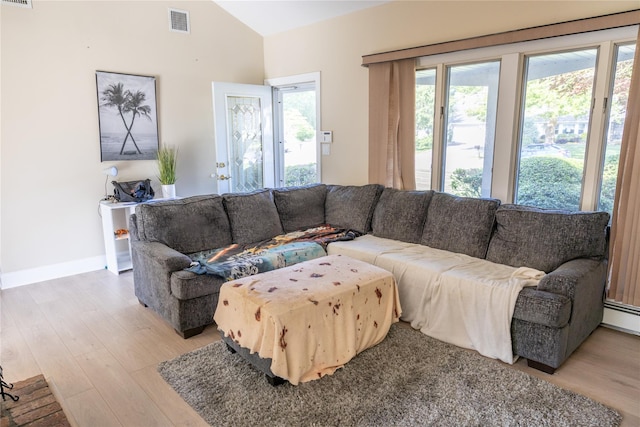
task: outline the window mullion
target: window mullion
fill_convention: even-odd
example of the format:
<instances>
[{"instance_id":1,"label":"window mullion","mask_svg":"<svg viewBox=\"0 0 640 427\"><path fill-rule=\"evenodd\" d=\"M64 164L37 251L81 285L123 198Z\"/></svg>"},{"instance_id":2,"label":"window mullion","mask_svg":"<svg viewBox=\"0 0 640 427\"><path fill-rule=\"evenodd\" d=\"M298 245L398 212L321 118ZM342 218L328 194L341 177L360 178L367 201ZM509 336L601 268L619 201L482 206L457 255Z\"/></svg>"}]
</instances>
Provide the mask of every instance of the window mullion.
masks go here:
<instances>
[{"instance_id":1,"label":"window mullion","mask_svg":"<svg viewBox=\"0 0 640 427\"><path fill-rule=\"evenodd\" d=\"M522 55L515 53L502 56L501 60L500 81L497 114L495 145L493 163L493 173L491 197L510 202L514 201L514 184L516 172L515 161L517 155L518 121L521 99L521 83Z\"/></svg>"},{"instance_id":2,"label":"window mullion","mask_svg":"<svg viewBox=\"0 0 640 427\"><path fill-rule=\"evenodd\" d=\"M275 157L276 183L278 187L284 187L284 166L283 162L284 156L284 141L283 130L284 128L282 110L282 100L283 102L282 92L279 88L275 87L272 89L273 97L273 104L275 108L273 109L274 131L274 150L277 154Z\"/></svg>"},{"instance_id":3,"label":"window mullion","mask_svg":"<svg viewBox=\"0 0 640 427\"><path fill-rule=\"evenodd\" d=\"M444 64L440 63L436 67L435 99L433 141L431 186L433 190L442 191L443 187L444 151L444 115L445 103L446 83L445 68Z\"/></svg>"},{"instance_id":4,"label":"window mullion","mask_svg":"<svg viewBox=\"0 0 640 427\"><path fill-rule=\"evenodd\" d=\"M613 42L605 42L599 45L598 61L596 67L595 87L591 112L590 128L588 132L581 202L581 210L593 210L597 209L601 177L600 170L603 166L605 146L605 138L607 123L607 112L610 102L609 95L613 70L615 47Z\"/></svg>"}]
</instances>

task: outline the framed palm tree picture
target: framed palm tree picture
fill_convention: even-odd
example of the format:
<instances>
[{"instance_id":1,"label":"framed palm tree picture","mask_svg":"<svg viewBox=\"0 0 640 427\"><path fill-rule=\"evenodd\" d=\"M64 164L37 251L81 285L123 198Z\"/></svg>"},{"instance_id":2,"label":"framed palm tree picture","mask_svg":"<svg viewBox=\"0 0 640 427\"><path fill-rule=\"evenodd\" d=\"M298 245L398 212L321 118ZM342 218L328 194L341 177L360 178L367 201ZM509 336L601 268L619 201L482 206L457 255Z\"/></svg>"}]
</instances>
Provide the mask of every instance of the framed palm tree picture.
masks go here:
<instances>
[{"instance_id":1,"label":"framed palm tree picture","mask_svg":"<svg viewBox=\"0 0 640 427\"><path fill-rule=\"evenodd\" d=\"M159 146L156 97L156 81L155 77L96 71L96 77L101 155L101 161L140 160L156 160Z\"/></svg>"}]
</instances>

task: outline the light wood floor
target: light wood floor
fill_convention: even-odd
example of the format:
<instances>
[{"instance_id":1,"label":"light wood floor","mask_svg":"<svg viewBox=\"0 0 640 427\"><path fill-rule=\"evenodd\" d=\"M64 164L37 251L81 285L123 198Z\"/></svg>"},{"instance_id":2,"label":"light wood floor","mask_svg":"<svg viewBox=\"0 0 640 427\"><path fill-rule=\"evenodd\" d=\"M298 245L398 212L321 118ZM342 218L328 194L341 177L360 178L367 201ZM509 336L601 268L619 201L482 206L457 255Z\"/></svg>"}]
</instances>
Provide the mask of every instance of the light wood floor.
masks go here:
<instances>
[{"instance_id":1,"label":"light wood floor","mask_svg":"<svg viewBox=\"0 0 640 427\"><path fill-rule=\"evenodd\" d=\"M133 278L130 272L116 276L104 270L1 291L0 360L7 381L14 382L40 374L44 375L72 424L76 426L194 426L206 424L161 378L156 371L156 364L220 339L214 327L208 327L203 334L184 340L153 312L139 305L133 291ZM616 409L623 414L623 426L640 426L640 337L600 327L553 376L528 368L524 360L518 361L512 368L525 371L561 386L592 398Z\"/></svg>"}]
</instances>

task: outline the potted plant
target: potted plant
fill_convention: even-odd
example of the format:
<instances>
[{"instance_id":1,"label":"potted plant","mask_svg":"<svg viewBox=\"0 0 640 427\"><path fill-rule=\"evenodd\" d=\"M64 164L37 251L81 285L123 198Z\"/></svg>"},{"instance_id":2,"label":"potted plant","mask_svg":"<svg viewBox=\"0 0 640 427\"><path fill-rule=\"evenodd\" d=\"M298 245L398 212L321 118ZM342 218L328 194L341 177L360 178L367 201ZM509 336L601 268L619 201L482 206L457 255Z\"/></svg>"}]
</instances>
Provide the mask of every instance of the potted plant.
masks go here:
<instances>
[{"instance_id":1,"label":"potted plant","mask_svg":"<svg viewBox=\"0 0 640 427\"><path fill-rule=\"evenodd\" d=\"M163 198L175 198L176 196L175 188L176 176L177 150L175 147L164 147L158 150L158 179L162 186L162 190Z\"/></svg>"}]
</instances>

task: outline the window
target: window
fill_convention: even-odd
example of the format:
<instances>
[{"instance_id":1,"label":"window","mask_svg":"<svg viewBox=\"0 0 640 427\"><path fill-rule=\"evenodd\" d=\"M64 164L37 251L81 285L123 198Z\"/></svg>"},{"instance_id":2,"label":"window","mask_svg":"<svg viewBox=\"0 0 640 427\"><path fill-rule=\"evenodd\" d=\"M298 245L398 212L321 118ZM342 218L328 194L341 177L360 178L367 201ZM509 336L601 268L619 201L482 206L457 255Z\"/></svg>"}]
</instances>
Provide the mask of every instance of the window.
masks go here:
<instances>
[{"instance_id":1,"label":"window","mask_svg":"<svg viewBox=\"0 0 640 427\"><path fill-rule=\"evenodd\" d=\"M615 45L614 76L610 90L607 113L608 117L605 136L605 153L600 182L598 209L606 211L612 214L618 169L622 132L624 125L629 88L631 81L631 73L636 46L632 44L625 45Z\"/></svg>"},{"instance_id":2,"label":"window","mask_svg":"<svg viewBox=\"0 0 640 427\"><path fill-rule=\"evenodd\" d=\"M520 151L516 199L517 203L545 208L575 210L580 209L587 138L593 94L597 48L526 57L523 110L520 131Z\"/></svg>"},{"instance_id":3,"label":"window","mask_svg":"<svg viewBox=\"0 0 640 427\"><path fill-rule=\"evenodd\" d=\"M415 152L416 189L420 190L426 190L431 188L432 163L435 107L435 83L436 69L418 70L416 76L416 128L415 141L416 141Z\"/></svg>"},{"instance_id":4,"label":"window","mask_svg":"<svg viewBox=\"0 0 640 427\"><path fill-rule=\"evenodd\" d=\"M282 127L279 133L284 138L280 141L283 162L282 179L281 186L299 186L318 182L317 171L316 112L316 92L313 84L305 84L303 85L274 89L275 95L282 118Z\"/></svg>"},{"instance_id":5,"label":"window","mask_svg":"<svg viewBox=\"0 0 640 427\"><path fill-rule=\"evenodd\" d=\"M272 87L274 104L274 129L276 149L276 186L281 187L298 186L321 182L320 146L317 135L320 124L320 72L270 79L264 82Z\"/></svg>"},{"instance_id":6,"label":"window","mask_svg":"<svg viewBox=\"0 0 640 427\"><path fill-rule=\"evenodd\" d=\"M471 197L486 197L490 196L491 180L491 165L493 157L493 149L500 62L496 61L447 67L448 72L444 144L445 148L444 181L444 191L460 196Z\"/></svg>"},{"instance_id":7,"label":"window","mask_svg":"<svg viewBox=\"0 0 640 427\"><path fill-rule=\"evenodd\" d=\"M416 74L416 180L418 189L429 188L464 196L495 197L506 203L513 202L547 208L575 210L611 210L617 175L620 143L638 26L632 26L512 44L446 53L419 58Z\"/></svg>"}]
</instances>

